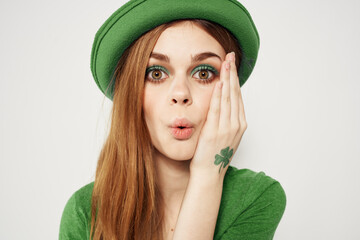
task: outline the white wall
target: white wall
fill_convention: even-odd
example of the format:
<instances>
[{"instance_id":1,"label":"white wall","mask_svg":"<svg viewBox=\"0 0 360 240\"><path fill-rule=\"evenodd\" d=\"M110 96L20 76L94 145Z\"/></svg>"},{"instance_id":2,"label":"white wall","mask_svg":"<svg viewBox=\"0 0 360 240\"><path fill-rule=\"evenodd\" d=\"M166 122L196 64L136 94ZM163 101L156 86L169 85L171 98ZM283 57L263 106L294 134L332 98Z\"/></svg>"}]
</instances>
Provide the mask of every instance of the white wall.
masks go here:
<instances>
[{"instance_id":1,"label":"white wall","mask_svg":"<svg viewBox=\"0 0 360 240\"><path fill-rule=\"evenodd\" d=\"M262 171L280 181L287 194L287 208L275 236L276 240L331 239L360 239L359 219L360 211L360 179L358 174L360 167L360 86L359 82L360 2L355 0L332 1L292 0L255 1L243 0L244 4L252 15L260 34L261 44L257 65L249 80L242 88L248 127L232 162L234 166ZM0 74L0 239L57 239L61 215L66 202L73 192L94 179L97 158L106 134L106 129L111 102L103 96L93 80L89 66L92 42L98 27L125 1L63 1L0 1Z\"/></svg>"}]
</instances>

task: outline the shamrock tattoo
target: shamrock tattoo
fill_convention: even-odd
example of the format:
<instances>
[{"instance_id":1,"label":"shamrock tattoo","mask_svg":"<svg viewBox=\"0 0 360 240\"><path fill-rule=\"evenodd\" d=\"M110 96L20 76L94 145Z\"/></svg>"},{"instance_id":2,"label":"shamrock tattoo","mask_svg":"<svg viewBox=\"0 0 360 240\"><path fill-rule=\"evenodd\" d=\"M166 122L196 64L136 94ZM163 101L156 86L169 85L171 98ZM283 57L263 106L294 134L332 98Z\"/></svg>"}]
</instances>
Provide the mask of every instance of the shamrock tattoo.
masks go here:
<instances>
[{"instance_id":1,"label":"shamrock tattoo","mask_svg":"<svg viewBox=\"0 0 360 240\"><path fill-rule=\"evenodd\" d=\"M232 148L229 152L229 147L226 148L221 150L221 155L216 154L214 163L217 165L221 164L220 165L219 172L220 174L221 166L222 165L224 169L229 163L229 161L233 153L233 149Z\"/></svg>"}]
</instances>

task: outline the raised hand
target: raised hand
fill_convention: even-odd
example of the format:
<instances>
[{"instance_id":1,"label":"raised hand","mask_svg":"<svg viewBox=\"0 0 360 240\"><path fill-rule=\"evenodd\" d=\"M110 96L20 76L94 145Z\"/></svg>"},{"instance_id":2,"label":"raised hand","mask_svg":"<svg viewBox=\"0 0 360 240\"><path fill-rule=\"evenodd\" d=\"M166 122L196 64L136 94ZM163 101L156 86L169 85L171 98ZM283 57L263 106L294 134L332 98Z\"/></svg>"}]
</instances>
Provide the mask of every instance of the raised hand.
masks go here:
<instances>
[{"instance_id":1,"label":"raised hand","mask_svg":"<svg viewBox=\"0 0 360 240\"><path fill-rule=\"evenodd\" d=\"M243 134L247 127L240 87L235 61L235 55L233 52L227 54L221 67L220 80L215 86L213 91L207 118L201 131L195 153L190 165L190 173L201 172L206 174L210 172L215 172L222 177L224 176L233 156L237 149Z\"/></svg>"}]
</instances>

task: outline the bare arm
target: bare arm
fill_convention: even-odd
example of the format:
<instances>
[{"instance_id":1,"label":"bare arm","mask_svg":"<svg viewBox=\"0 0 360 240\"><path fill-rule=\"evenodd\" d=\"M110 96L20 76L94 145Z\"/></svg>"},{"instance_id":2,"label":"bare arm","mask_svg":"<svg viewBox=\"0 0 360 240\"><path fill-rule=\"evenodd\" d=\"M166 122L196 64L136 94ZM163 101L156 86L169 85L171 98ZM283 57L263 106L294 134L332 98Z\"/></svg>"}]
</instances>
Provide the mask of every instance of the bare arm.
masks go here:
<instances>
[{"instance_id":1,"label":"bare arm","mask_svg":"<svg viewBox=\"0 0 360 240\"><path fill-rule=\"evenodd\" d=\"M223 176L219 176L216 170L213 174L194 174L190 176L189 182L184 197L173 236L173 240L181 240L185 239L192 240L212 240L213 238L215 228L220 205L223 186Z\"/></svg>"}]
</instances>

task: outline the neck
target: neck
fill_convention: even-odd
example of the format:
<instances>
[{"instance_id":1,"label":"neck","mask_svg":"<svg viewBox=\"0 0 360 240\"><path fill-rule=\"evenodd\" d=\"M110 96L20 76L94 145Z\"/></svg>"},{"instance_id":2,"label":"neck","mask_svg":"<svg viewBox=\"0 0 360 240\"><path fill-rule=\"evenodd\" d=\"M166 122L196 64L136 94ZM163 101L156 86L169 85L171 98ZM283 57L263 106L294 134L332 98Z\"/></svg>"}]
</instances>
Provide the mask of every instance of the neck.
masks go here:
<instances>
[{"instance_id":1,"label":"neck","mask_svg":"<svg viewBox=\"0 0 360 240\"><path fill-rule=\"evenodd\" d=\"M190 164L191 160L174 160L167 157L155 150L154 157L156 171L159 189L164 200L165 220L165 239L172 239L172 235L177 221L178 215L180 211L181 206L187 187L190 175Z\"/></svg>"},{"instance_id":2,"label":"neck","mask_svg":"<svg viewBox=\"0 0 360 240\"><path fill-rule=\"evenodd\" d=\"M159 187L162 194L166 203L175 203L180 201L180 205L186 190L190 175L190 160L174 160L167 157L155 150L154 158L158 180Z\"/></svg>"}]
</instances>

